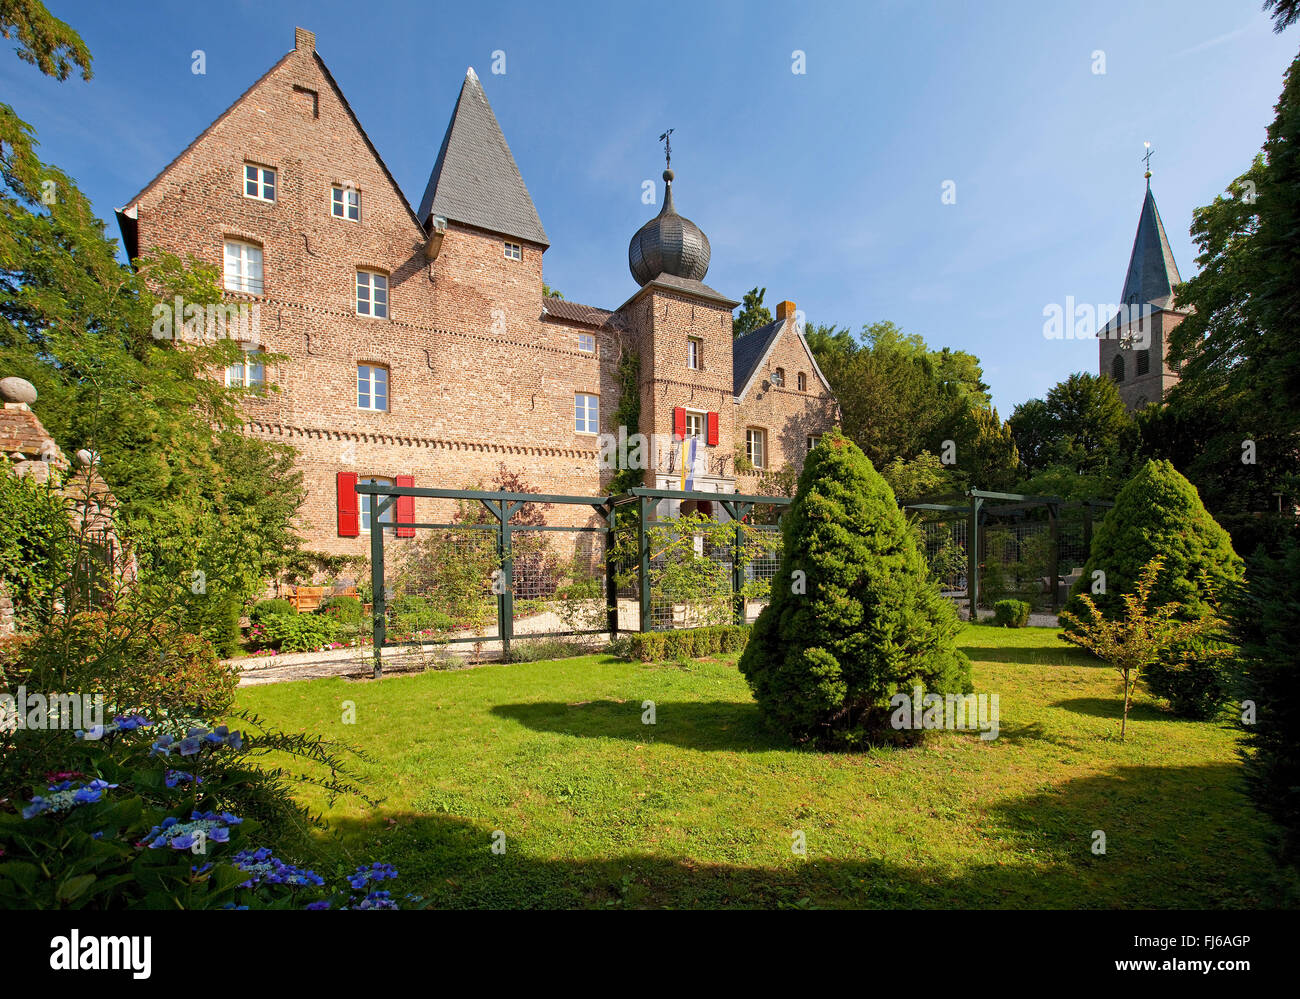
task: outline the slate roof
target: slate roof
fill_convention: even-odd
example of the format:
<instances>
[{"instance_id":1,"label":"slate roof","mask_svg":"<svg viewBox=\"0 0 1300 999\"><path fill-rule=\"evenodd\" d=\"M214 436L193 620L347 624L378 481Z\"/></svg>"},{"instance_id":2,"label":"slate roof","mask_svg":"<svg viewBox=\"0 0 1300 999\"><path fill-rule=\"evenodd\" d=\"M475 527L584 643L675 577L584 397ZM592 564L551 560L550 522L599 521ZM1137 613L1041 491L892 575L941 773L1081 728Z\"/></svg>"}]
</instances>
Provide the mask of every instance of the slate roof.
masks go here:
<instances>
[{"instance_id":1,"label":"slate roof","mask_svg":"<svg viewBox=\"0 0 1300 999\"><path fill-rule=\"evenodd\" d=\"M1173 289L1181 280L1153 194L1148 186L1142 209L1120 304L1131 303L1152 305L1162 309L1173 307Z\"/></svg>"},{"instance_id":2,"label":"slate roof","mask_svg":"<svg viewBox=\"0 0 1300 999\"><path fill-rule=\"evenodd\" d=\"M1130 304L1158 309L1176 309L1172 291L1181 279L1153 194L1148 183L1120 302L1121 306ZM1103 334L1123 326L1124 314L1122 310L1101 329Z\"/></svg>"},{"instance_id":3,"label":"slate roof","mask_svg":"<svg viewBox=\"0 0 1300 999\"><path fill-rule=\"evenodd\" d=\"M479 80L471 66L467 73L418 211L422 224L432 215L544 246L550 244L525 184Z\"/></svg>"},{"instance_id":4,"label":"slate roof","mask_svg":"<svg viewBox=\"0 0 1300 999\"><path fill-rule=\"evenodd\" d=\"M549 317L599 328L605 325L616 314L611 311L552 297L544 297L543 304Z\"/></svg>"},{"instance_id":5,"label":"slate roof","mask_svg":"<svg viewBox=\"0 0 1300 999\"><path fill-rule=\"evenodd\" d=\"M736 338L733 342L733 395L739 397L760 363L781 332L787 320L779 319L767 325Z\"/></svg>"}]
</instances>

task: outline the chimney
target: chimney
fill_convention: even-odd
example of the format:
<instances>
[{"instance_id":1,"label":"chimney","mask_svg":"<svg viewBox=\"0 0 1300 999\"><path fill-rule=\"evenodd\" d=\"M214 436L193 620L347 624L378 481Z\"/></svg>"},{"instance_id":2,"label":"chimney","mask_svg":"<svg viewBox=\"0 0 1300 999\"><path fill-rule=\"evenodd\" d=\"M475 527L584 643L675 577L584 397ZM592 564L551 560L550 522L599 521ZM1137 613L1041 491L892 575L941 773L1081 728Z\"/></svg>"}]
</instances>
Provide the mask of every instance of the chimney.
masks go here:
<instances>
[{"instance_id":1,"label":"chimney","mask_svg":"<svg viewBox=\"0 0 1300 999\"><path fill-rule=\"evenodd\" d=\"M315 33L300 27L295 27L295 49L301 51L306 51L313 54L315 50Z\"/></svg>"},{"instance_id":2,"label":"chimney","mask_svg":"<svg viewBox=\"0 0 1300 999\"><path fill-rule=\"evenodd\" d=\"M796 312L796 304L792 301L786 300L778 303L776 314L778 320L785 320L787 317L793 319Z\"/></svg>"}]
</instances>

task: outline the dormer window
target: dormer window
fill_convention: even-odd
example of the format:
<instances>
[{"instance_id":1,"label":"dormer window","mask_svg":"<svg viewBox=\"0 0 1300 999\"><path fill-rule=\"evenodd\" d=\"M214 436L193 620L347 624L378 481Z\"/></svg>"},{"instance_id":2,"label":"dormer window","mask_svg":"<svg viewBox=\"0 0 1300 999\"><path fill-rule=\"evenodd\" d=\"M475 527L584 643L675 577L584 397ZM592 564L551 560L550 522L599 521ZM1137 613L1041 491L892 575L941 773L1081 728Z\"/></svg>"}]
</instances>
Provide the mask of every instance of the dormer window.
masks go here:
<instances>
[{"instance_id":1,"label":"dormer window","mask_svg":"<svg viewBox=\"0 0 1300 999\"><path fill-rule=\"evenodd\" d=\"M244 195L249 198L269 202L274 202L276 197L276 173L274 169L251 164L245 164L244 171Z\"/></svg>"},{"instance_id":2,"label":"dormer window","mask_svg":"<svg viewBox=\"0 0 1300 999\"><path fill-rule=\"evenodd\" d=\"M522 248L520 244L504 242L504 255L506 260L518 261L522 261Z\"/></svg>"}]
</instances>

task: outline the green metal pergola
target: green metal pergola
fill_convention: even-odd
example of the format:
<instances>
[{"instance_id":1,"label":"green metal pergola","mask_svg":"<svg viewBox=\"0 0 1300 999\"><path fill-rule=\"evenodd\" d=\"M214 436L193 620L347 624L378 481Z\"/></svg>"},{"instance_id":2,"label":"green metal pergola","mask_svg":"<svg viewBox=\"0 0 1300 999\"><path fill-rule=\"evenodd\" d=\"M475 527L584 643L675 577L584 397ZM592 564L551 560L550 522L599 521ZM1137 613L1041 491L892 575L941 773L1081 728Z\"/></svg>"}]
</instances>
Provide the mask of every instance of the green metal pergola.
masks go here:
<instances>
[{"instance_id":1,"label":"green metal pergola","mask_svg":"<svg viewBox=\"0 0 1300 999\"><path fill-rule=\"evenodd\" d=\"M1059 612L1060 544L1060 514L1063 509L1081 507L1084 512L1084 547L1090 549L1094 524L1094 510L1110 508L1114 503L1094 500L1071 501L1058 496L1020 494L971 489L963 494L967 502L960 505L940 503L906 503L903 508L911 510L961 514L968 518L966 554L967 558L967 594L971 622L978 619L980 547L980 531L990 512L1002 515L1045 506L1048 514L1051 545L1049 568L1053 614ZM997 507L988 507L989 502L999 502Z\"/></svg>"},{"instance_id":2,"label":"green metal pergola","mask_svg":"<svg viewBox=\"0 0 1300 999\"><path fill-rule=\"evenodd\" d=\"M417 487L400 487L377 483L357 483L356 493L371 497L371 522L376 525L400 497L479 501L496 522L491 525L401 522L402 529L467 530L492 531L496 536L497 553L501 560L501 587L497 603L497 639L507 657L513 637L514 597L513 592L512 535L517 532L555 531L573 533L604 533L606 546L605 571L606 628L577 631L530 633L529 638L560 637L607 633L614 639L619 632L616 571L609 554L615 547L616 511L630 504L636 504L637 541L641 631L651 631L649 572L650 558L646 526L650 513L665 499L717 502L735 522L735 550L739 552L744 530L742 519L758 506L788 506L792 499L784 497L642 488L607 497L583 497L567 495ZM370 530L373 607L373 668L376 679L382 675L382 649L386 646L429 644L418 639L404 642L387 642L384 574L385 530ZM591 507L603 522L603 526L583 527L512 525L509 520L526 502ZM743 566L733 557L732 582L736 598L735 616L739 624L744 621ZM483 637L445 639L449 643L481 642Z\"/></svg>"}]
</instances>

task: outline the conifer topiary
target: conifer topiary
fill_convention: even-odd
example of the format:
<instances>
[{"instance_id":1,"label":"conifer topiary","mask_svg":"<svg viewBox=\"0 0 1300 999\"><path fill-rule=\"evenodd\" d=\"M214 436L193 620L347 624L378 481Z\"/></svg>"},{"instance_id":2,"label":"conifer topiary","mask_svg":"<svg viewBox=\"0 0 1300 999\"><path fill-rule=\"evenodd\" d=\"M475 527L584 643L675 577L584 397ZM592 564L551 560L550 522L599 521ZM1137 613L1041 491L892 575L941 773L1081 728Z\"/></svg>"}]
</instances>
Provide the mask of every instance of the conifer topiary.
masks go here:
<instances>
[{"instance_id":1,"label":"conifer topiary","mask_svg":"<svg viewBox=\"0 0 1300 999\"><path fill-rule=\"evenodd\" d=\"M903 737L890 726L892 696L901 692L911 697L916 686L936 695L971 693L969 660L955 645L961 625L954 606L941 596L891 489L857 445L833 431L810 453L798 482L797 492L782 521L783 551L769 605L761 612L739 664L767 721L796 741L826 748L851 749Z\"/></svg>"},{"instance_id":2,"label":"conifer topiary","mask_svg":"<svg viewBox=\"0 0 1300 999\"><path fill-rule=\"evenodd\" d=\"M1109 620L1122 612L1122 595L1133 591L1145 565L1156 555L1163 556L1163 566L1150 598L1153 605L1179 604L1178 620L1189 621L1219 614L1218 607L1243 575L1243 563L1233 550L1229 535L1206 510L1195 487L1166 460L1149 461L1116 495L1115 504L1094 534L1090 555L1065 609L1076 616L1085 610L1077 594L1090 593L1099 612ZM1207 654L1204 639L1172 648L1146 671L1147 685L1155 695L1168 699L1176 712L1191 717L1206 718L1217 712L1227 694L1227 660ZM1094 592L1103 580L1105 592Z\"/></svg>"}]
</instances>

